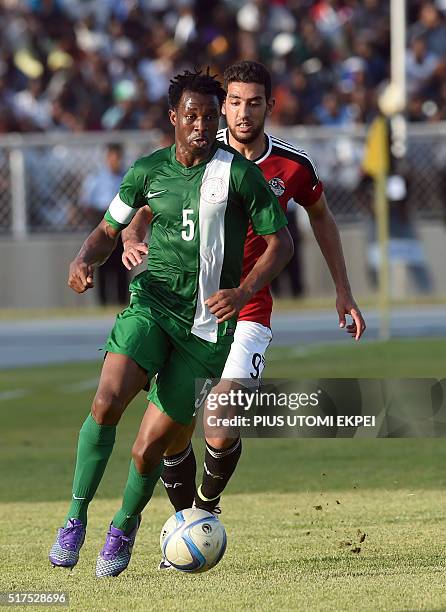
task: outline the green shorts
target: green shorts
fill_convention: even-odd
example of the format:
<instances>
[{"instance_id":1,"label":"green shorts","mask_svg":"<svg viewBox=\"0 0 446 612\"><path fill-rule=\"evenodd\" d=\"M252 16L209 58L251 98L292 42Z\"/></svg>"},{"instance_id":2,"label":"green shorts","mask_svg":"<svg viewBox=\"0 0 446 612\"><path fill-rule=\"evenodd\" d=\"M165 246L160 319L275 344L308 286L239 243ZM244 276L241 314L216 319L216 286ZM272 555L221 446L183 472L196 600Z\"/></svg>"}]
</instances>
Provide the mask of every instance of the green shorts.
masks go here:
<instances>
[{"instance_id":1,"label":"green shorts","mask_svg":"<svg viewBox=\"0 0 446 612\"><path fill-rule=\"evenodd\" d=\"M190 424L195 411L195 379L212 378L220 377L229 353L234 334L218 336L217 343L211 343L193 335L173 319L148 306L132 301L129 307L120 313L104 347L108 352L128 355L146 371L149 381L156 375L147 398L174 420L183 424Z\"/></svg>"}]
</instances>

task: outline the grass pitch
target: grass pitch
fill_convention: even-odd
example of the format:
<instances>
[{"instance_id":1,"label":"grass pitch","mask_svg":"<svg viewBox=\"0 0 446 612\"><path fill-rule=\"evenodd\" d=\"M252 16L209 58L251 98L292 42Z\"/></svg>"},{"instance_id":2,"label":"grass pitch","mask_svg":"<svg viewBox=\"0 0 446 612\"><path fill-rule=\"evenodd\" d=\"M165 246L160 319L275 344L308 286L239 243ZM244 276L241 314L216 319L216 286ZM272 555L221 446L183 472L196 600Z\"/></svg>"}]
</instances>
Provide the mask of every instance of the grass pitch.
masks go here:
<instances>
[{"instance_id":1,"label":"grass pitch","mask_svg":"<svg viewBox=\"0 0 446 612\"><path fill-rule=\"evenodd\" d=\"M103 543L107 526L119 503L128 468L130 447L145 406L143 394L129 407L119 427L115 449L98 494L91 506L87 538L78 567L72 572L52 568L46 557L69 501L77 432L90 404L101 363L65 365L0 372L1 460L0 509L3 530L0 579L0 591L14 590L69 591L71 610L138 610L187 611L266 610L437 610L446 608L445 571L446 444L440 439L369 440L355 439L245 440L241 463L224 497L222 518L228 533L228 550L219 567L199 576L155 570L159 559L159 530L172 511L159 484L155 496L146 511L129 570L116 579L94 579L95 558ZM267 375L309 378L337 376L444 377L445 350L442 341L419 340L310 348L306 351L272 349ZM197 463L201 464L202 442L196 439Z\"/></svg>"}]
</instances>

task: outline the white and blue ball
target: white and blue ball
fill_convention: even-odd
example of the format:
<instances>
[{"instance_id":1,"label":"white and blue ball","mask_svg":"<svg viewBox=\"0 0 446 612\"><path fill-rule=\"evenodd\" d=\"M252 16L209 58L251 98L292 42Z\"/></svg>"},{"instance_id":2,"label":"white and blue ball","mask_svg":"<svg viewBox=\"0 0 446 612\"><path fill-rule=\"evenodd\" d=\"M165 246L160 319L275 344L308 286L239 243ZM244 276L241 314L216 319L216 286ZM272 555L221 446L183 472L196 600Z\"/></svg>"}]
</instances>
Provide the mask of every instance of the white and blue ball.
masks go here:
<instances>
[{"instance_id":1,"label":"white and blue ball","mask_svg":"<svg viewBox=\"0 0 446 612\"><path fill-rule=\"evenodd\" d=\"M227 539L225 529L218 519L213 514L198 508L189 508L176 513L168 519L161 530L160 539L161 550L164 558L175 568L183 572L194 573L207 571L216 565L222 558L226 549Z\"/></svg>"}]
</instances>

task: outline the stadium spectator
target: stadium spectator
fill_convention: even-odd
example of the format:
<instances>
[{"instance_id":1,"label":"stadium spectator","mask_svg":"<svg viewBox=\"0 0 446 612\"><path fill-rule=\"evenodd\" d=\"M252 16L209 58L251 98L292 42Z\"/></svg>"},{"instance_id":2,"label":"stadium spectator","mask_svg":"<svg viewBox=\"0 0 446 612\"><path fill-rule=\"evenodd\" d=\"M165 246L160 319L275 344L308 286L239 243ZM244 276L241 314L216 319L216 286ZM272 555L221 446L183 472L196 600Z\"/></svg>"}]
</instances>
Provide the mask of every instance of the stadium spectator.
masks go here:
<instances>
[{"instance_id":1,"label":"stadium spectator","mask_svg":"<svg viewBox=\"0 0 446 612\"><path fill-rule=\"evenodd\" d=\"M437 56L428 50L425 39L420 37L413 39L406 55L406 64L407 90L409 94L421 92L434 72L438 65L439 61Z\"/></svg>"},{"instance_id":2,"label":"stadium spectator","mask_svg":"<svg viewBox=\"0 0 446 612\"><path fill-rule=\"evenodd\" d=\"M352 116L347 106L340 101L339 97L336 93L336 91L325 93L321 104L315 110L315 115L318 121L321 125L332 126L345 126L352 123Z\"/></svg>"},{"instance_id":3,"label":"stadium spectator","mask_svg":"<svg viewBox=\"0 0 446 612\"><path fill-rule=\"evenodd\" d=\"M87 176L82 187L79 205L83 210L83 217L88 219L91 227L96 227L102 218L110 203L119 191L120 185L124 174L122 146L114 143L107 146L105 165L98 171ZM99 303L103 305L114 303L126 305L128 301L128 277L126 269L121 265L122 247L122 241L118 240L117 246L105 264L97 268L97 280Z\"/></svg>"},{"instance_id":4,"label":"stadium spectator","mask_svg":"<svg viewBox=\"0 0 446 612\"><path fill-rule=\"evenodd\" d=\"M411 35L415 37L423 36L426 40L428 52L434 54L439 57L446 55L446 25L444 19L435 5L431 2L426 2L421 7L418 20L414 25L411 31Z\"/></svg>"},{"instance_id":5,"label":"stadium spectator","mask_svg":"<svg viewBox=\"0 0 446 612\"><path fill-rule=\"evenodd\" d=\"M107 109L101 120L101 124L104 129L135 129L137 126L136 111L136 96L137 92L135 83L131 80L124 79L117 84L114 89L114 96L115 104Z\"/></svg>"},{"instance_id":6,"label":"stadium spectator","mask_svg":"<svg viewBox=\"0 0 446 612\"><path fill-rule=\"evenodd\" d=\"M10 109L6 117L2 117L2 131L30 131L56 129L73 131L148 128L165 115L165 96L172 73L182 68L208 64L220 75L229 63L242 58L263 61L273 73L278 103L275 121L280 125L301 124L345 125L370 121L376 93L389 76L390 49L389 40L389 3L385 0L270 0L249 1L217 0L211 4L205 0L136 0L132 2L100 2L94 0L9 0L0 6L0 107ZM446 17L441 3L428 0L408 1L409 41L408 52L409 118L433 121L446 117L446 102L441 92L446 70ZM160 128L171 131L163 120ZM412 112L421 104L422 113Z\"/></svg>"},{"instance_id":7,"label":"stadium spectator","mask_svg":"<svg viewBox=\"0 0 446 612\"><path fill-rule=\"evenodd\" d=\"M50 128L52 124L51 115L51 107L44 89L43 83L41 79L30 79L27 88L14 94L11 101L17 120L22 124L29 125L29 129L22 131L45 130Z\"/></svg>"}]
</instances>

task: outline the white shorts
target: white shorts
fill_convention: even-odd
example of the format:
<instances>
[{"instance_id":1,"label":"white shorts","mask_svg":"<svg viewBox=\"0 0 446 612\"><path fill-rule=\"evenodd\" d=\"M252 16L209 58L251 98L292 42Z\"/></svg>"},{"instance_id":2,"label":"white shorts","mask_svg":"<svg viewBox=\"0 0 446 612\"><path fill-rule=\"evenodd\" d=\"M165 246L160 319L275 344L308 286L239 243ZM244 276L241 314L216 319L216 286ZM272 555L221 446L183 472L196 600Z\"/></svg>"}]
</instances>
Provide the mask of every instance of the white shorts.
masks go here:
<instances>
[{"instance_id":1,"label":"white shorts","mask_svg":"<svg viewBox=\"0 0 446 612\"><path fill-rule=\"evenodd\" d=\"M270 329L256 322L246 321L240 321L237 324L231 349L228 357L221 378L236 380L252 381L252 386L258 386L265 366L265 353L272 339L272 333Z\"/></svg>"}]
</instances>

